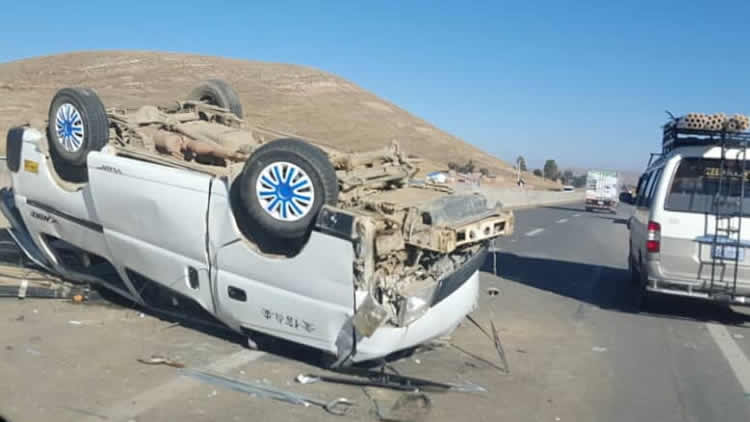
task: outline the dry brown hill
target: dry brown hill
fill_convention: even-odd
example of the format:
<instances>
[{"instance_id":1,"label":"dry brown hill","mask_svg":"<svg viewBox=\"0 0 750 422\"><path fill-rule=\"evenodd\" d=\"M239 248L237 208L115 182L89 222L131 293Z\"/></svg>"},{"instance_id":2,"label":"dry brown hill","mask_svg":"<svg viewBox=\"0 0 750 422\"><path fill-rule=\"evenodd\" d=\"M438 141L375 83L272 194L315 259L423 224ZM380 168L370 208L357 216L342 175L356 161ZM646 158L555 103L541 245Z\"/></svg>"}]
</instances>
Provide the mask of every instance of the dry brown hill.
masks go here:
<instances>
[{"instance_id":1,"label":"dry brown hill","mask_svg":"<svg viewBox=\"0 0 750 422\"><path fill-rule=\"evenodd\" d=\"M9 127L35 119L45 119L50 99L58 89L67 86L86 86L95 89L107 106L129 107L150 103L162 104L168 101L183 98L198 81L209 78L223 78L233 85L240 95L247 123L293 133L351 152L379 148L396 138L406 151L432 161L428 166L443 167L450 161L465 162L472 158L480 167L489 167L507 183L513 180L512 171L508 164L490 155L348 81L326 72L302 66L184 54L130 51L94 51L39 57L0 64L0 134L4 135ZM531 185L550 186L529 174L526 178Z\"/></svg>"}]
</instances>

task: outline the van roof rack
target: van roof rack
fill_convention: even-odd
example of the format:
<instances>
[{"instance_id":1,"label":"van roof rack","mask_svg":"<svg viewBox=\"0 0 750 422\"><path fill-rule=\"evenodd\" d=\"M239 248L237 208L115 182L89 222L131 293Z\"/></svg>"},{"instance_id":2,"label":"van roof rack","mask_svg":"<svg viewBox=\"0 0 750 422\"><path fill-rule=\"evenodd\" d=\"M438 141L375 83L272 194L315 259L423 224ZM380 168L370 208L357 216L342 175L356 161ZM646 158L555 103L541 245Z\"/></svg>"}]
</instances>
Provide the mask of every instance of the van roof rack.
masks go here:
<instances>
[{"instance_id":1,"label":"van roof rack","mask_svg":"<svg viewBox=\"0 0 750 422\"><path fill-rule=\"evenodd\" d=\"M735 132L723 130L692 129L684 128L679 128L673 121L664 126L662 146L662 153L665 154L679 147L688 146L713 146L738 147L742 148L750 146L750 132Z\"/></svg>"}]
</instances>

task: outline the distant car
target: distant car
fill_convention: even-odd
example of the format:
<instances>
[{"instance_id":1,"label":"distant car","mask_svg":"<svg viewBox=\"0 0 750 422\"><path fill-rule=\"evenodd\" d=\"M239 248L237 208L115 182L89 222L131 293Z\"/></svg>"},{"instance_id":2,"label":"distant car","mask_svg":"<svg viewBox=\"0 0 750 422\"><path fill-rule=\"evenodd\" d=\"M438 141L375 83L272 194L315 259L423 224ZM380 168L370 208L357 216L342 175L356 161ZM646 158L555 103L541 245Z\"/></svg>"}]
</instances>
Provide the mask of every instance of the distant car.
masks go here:
<instances>
[{"instance_id":1,"label":"distant car","mask_svg":"<svg viewBox=\"0 0 750 422\"><path fill-rule=\"evenodd\" d=\"M565 192L574 192L575 190L576 189L572 186L568 185L564 186L563 185L562 191Z\"/></svg>"},{"instance_id":2,"label":"distant car","mask_svg":"<svg viewBox=\"0 0 750 422\"><path fill-rule=\"evenodd\" d=\"M617 190L617 186L619 186L619 176L616 171L591 169L587 172L585 196L585 208L588 213L595 210L605 210L615 214L619 202L619 198Z\"/></svg>"}]
</instances>

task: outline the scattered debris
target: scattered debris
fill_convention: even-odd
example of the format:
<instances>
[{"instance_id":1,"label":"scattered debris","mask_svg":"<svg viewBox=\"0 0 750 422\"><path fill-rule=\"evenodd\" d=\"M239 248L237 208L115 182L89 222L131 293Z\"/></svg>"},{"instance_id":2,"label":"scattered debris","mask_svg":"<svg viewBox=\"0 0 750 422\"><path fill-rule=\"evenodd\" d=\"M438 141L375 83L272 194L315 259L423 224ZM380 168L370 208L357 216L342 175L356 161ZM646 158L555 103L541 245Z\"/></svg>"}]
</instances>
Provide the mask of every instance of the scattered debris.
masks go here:
<instances>
[{"instance_id":1,"label":"scattered debris","mask_svg":"<svg viewBox=\"0 0 750 422\"><path fill-rule=\"evenodd\" d=\"M87 325L89 326L99 324L103 324L99 321L93 320L71 320L67 322L71 325L76 325L80 326Z\"/></svg>"},{"instance_id":2,"label":"scattered debris","mask_svg":"<svg viewBox=\"0 0 750 422\"><path fill-rule=\"evenodd\" d=\"M47 299L70 299L74 300L75 296L80 296L82 302L89 299L89 295L91 294L89 286L75 286L64 283L56 282L35 282L33 283L24 278L19 285L8 285L4 284L0 286L0 298L17 298L21 300L28 298Z\"/></svg>"},{"instance_id":3,"label":"scattered debris","mask_svg":"<svg viewBox=\"0 0 750 422\"><path fill-rule=\"evenodd\" d=\"M36 356L40 356L41 354L41 352L37 350L30 348L26 348L26 351L32 355Z\"/></svg>"},{"instance_id":4,"label":"scattered debris","mask_svg":"<svg viewBox=\"0 0 750 422\"><path fill-rule=\"evenodd\" d=\"M518 349L517 347L516 352L523 354L529 353L524 349L520 348L519 347Z\"/></svg>"},{"instance_id":5,"label":"scattered debris","mask_svg":"<svg viewBox=\"0 0 750 422\"><path fill-rule=\"evenodd\" d=\"M208 397L214 397L218 395L218 392L215 390L213 390L209 395Z\"/></svg>"},{"instance_id":6,"label":"scattered debris","mask_svg":"<svg viewBox=\"0 0 750 422\"><path fill-rule=\"evenodd\" d=\"M488 361L470 353L454 345L453 346L464 353L468 355L481 360L492 365L492 366L505 373L510 374L509 364L508 364L505 353L500 340L498 331L495 326L493 321L490 321L491 325L492 333L491 335L475 320L469 315L465 317L484 334L488 338L493 342L500 358L503 364L502 368L496 365L492 364Z\"/></svg>"},{"instance_id":7,"label":"scattered debris","mask_svg":"<svg viewBox=\"0 0 750 422\"><path fill-rule=\"evenodd\" d=\"M499 288L491 287L487 290L488 295L493 297L496 296L500 295L502 293L500 289Z\"/></svg>"},{"instance_id":8,"label":"scattered debris","mask_svg":"<svg viewBox=\"0 0 750 422\"><path fill-rule=\"evenodd\" d=\"M414 362L419 365L420 363L421 365L421 360L419 359L415 359Z\"/></svg>"},{"instance_id":9,"label":"scattered debris","mask_svg":"<svg viewBox=\"0 0 750 422\"><path fill-rule=\"evenodd\" d=\"M139 313L139 317L141 318L145 318L145 314L143 313Z\"/></svg>"},{"instance_id":10,"label":"scattered debris","mask_svg":"<svg viewBox=\"0 0 750 422\"><path fill-rule=\"evenodd\" d=\"M684 347L689 349L692 350L697 350L697 346L693 343L686 343L685 342Z\"/></svg>"},{"instance_id":11,"label":"scattered debris","mask_svg":"<svg viewBox=\"0 0 750 422\"><path fill-rule=\"evenodd\" d=\"M60 408L76 413L84 415L89 416L95 417L101 420L105 420L105 421L109 419L107 416L97 413L85 409L81 409L67 406L61 406Z\"/></svg>"},{"instance_id":12,"label":"scattered debris","mask_svg":"<svg viewBox=\"0 0 750 422\"><path fill-rule=\"evenodd\" d=\"M24 315L20 315L20 316L15 319L15 320L21 322L19 321L24 321L25 317Z\"/></svg>"},{"instance_id":13,"label":"scattered debris","mask_svg":"<svg viewBox=\"0 0 750 422\"><path fill-rule=\"evenodd\" d=\"M494 321L490 321L491 326L493 335L493 340L497 351L502 361L504 366L506 369L506 373L510 373L509 365L507 361L503 346L500 340L499 333L494 324Z\"/></svg>"},{"instance_id":14,"label":"scattered debris","mask_svg":"<svg viewBox=\"0 0 750 422\"><path fill-rule=\"evenodd\" d=\"M733 334L732 333L732 337L735 339L744 339L744 335L737 333Z\"/></svg>"},{"instance_id":15,"label":"scattered debris","mask_svg":"<svg viewBox=\"0 0 750 422\"><path fill-rule=\"evenodd\" d=\"M225 377L220 375L192 369L188 369L183 372L184 375L212 384L260 397L269 398L307 407L313 405L320 407L330 413L336 415L345 415L354 403L345 398L338 398L327 402L322 400L315 399L295 393L276 389L262 384L246 382Z\"/></svg>"},{"instance_id":16,"label":"scattered debris","mask_svg":"<svg viewBox=\"0 0 750 422\"><path fill-rule=\"evenodd\" d=\"M593 348L592 346L592 351L602 353L607 351L607 347L595 346Z\"/></svg>"},{"instance_id":17,"label":"scattered debris","mask_svg":"<svg viewBox=\"0 0 750 422\"><path fill-rule=\"evenodd\" d=\"M19 299L23 299L26 297L26 293L28 288L28 282L27 280L23 280L18 290L18 297Z\"/></svg>"},{"instance_id":18,"label":"scattered debris","mask_svg":"<svg viewBox=\"0 0 750 422\"><path fill-rule=\"evenodd\" d=\"M315 383L321 381L321 379L317 377L313 376L309 376L304 374L299 374L295 379L295 381L301 384L310 384Z\"/></svg>"},{"instance_id":19,"label":"scattered debris","mask_svg":"<svg viewBox=\"0 0 750 422\"><path fill-rule=\"evenodd\" d=\"M85 299L83 295L79 294L77 294L72 297L72 301L75 303L83 303Z\"/></svg>"},{"instance_id":20,"label":"scattered debris","mask_svg":"<svg viewBox=\"0 0 750 422\"><path fill-rule=\"evenodd\" d=\"M470 393L487 392L485 388L470 382L465 382L461 384L446 383L394 374L386 373L382 371L354 368L340 368L338 371L353 377L332 376L308 374L300 374L295 379L298 383L307 384L318 382L327 382L346 385L369 387L376 387L395 390L404 391L443 392L459 392Z\"/></svg>"},{"instance_id":21,"label":"scattered debris","mask_svg":"<svg viewBox=\"0 0 750 422\"><path fill-rule=\"evenodd\" d=\"M484 358L466 350L459 346L455 344L451 343L450 346L462 353L470 357L483 363L496 369L501 372L506 373L506 368L500 366ZM469 362L465 362L467 366L477 367L478 366Z\"/></svg>"},{"instance_id":22,"label":"scattered debris","mask_svg":"<svg viewBox=\"0 0 750 422\"><path fill-rule=\"evenodd\" d=\"M10 351L14 350L14 347L11 345L7 345L5 348L5 350Z\"/></svg>"},{"instance_id":23,"label":"scattered debris","mask_svg":"<svg viewBox=\"0 0 750 422\"><path fill-rule=\"evenodd\" d=\"M149 365L164 365L176 368L184 368L185 365L177 361L158 355L152 355L149 359L138 358L137 360L138 362Z\"/></svg>"},{"instance_id":24,"label":"scattered debris","mask_svg":"<svg viewBox=\"0 0 750 422\"><path fill-rule=\"evenodd\" d=\"M363 388L365 393L375 406L375 413L380 421L389 422L413 422L426 420L432 406L431 398L423 393L410 392L398 394L397 398L394 398L392 392L377 391L374 389Z\"/></svg>"},{"instance_id":25,"label":"scattered debris","mask_svg":"<svg viewBox=\"0 0 750 422\"><path fill-rule=\"evenodd\" d=\"M255 341L249 336L247 336L247 344L249 349L252 350L259 350L259 347L256 341Z\"/></svg>"}]
</instances>

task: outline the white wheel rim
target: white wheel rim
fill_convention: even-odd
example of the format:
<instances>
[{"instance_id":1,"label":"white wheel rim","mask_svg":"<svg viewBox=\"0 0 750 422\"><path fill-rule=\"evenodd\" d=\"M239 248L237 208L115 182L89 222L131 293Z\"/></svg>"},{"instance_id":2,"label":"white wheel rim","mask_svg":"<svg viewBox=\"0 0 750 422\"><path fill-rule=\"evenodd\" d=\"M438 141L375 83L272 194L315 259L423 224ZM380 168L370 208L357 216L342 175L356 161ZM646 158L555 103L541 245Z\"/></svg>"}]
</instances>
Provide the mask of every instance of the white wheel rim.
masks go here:
<instances>
[{"instance_id":1,"label":"white wheel rim","mask_svg":"<svg viewBox=\"0 0 750 422\"><path fill-rule=\"evenodd\" d=\"M56 132L58 141L67 152L76 152L80 150L83 144L84 136L84 129L81 115L75 106L69 103L63 103L57 110L55 115L56 121Z\"/></svg>"},{"instance_id":2,"label":"white wheel rim","mask_svg":"<svg viewBox=\"0 0 750 422\"><path fill-rule=\"evenodd\" d=\"M258 200L265 211L275 219L289 222L298 220L306 216L311 211L315 198L314 187L308 175L296 165L288 162L275 162L265 167L261 172L256 183L256 192Z\"/></svg>"}]
</instances>

